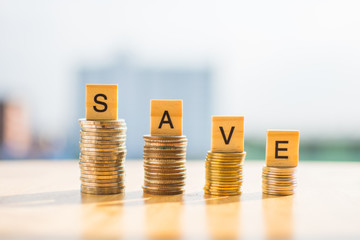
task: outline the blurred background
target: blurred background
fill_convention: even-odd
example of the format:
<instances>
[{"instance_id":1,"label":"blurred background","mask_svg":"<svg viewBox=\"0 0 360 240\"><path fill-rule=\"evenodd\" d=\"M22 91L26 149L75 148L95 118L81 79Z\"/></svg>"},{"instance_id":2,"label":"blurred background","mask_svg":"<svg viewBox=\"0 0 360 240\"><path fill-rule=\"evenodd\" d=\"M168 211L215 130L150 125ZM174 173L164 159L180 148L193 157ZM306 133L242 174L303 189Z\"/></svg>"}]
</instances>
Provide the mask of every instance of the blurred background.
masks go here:
<instances>
[{"instance_id":1,"label":"blurred background","mask_svg":"<svg viewBox=\"0 0 360 240\"><path fill-rule=\"evenodd\" d=\"M172 1L164 0L98 1L0 0L0 159L76 159L78 154L79 128L78 119L85 116L85 84L90 83L119 84L119 116L128 122L128 159L141 158L143 149L142 136L149 133L150 117L150 99L184 99L184 133L189 138L188 159L203 159L210 148L211 115L245 115L245 149L248 154L247 159L265 159L266 129L300 129L300 160L360 161L360 112L358 108L360 101L360 1L226 1L192 0Z\"/></svg>"}]
</instances>

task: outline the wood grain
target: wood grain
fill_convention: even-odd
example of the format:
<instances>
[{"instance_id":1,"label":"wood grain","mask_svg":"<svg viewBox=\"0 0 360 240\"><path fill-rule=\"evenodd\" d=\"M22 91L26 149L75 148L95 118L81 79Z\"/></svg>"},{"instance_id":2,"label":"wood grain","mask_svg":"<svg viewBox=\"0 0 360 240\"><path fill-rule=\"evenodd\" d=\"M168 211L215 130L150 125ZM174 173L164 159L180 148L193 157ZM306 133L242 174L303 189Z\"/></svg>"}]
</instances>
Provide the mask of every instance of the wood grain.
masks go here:
<instances>
[{"instance_id":1,"label":"wood grain","mask_svg":"<svg viewBox=\"0 0 360 240\"><path fill-rule=\"evenodd\" d=\"M4 161L0 162L0 239L280 239L360 239L360 163L324 162L300 162L298 169L298 186L296 195L287 197L273 197L263 196L261 192L261 171L264 161L245 161L243 195L232 197L218 197L204 196L202 188L204 184L204 161L189 161L187 165L188 173L186 194L176 196L158 196L146 195L142 193L143 170L141 161L126 161L126 193L122 195L96 196L79 193L79 167L77 161Z\"/></svg>"}]
</instances>

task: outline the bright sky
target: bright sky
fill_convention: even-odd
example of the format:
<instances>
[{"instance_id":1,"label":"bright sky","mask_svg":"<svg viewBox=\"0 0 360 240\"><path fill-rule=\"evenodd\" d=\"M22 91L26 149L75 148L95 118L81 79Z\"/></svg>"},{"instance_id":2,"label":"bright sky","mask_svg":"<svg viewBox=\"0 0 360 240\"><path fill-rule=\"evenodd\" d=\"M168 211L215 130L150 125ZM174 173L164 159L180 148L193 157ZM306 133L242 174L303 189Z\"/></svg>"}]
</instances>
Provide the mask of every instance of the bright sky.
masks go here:
<instances>
[{"instance_id":1,"label":"bright sky","mask_svg":"<svg viewBox=\"0 0 360 240\"><path fill-rule=\"evenodd\" d=\"M92 1L88 0L74 1L52 1L44 0L34 1L0 0L0 96L15 94L25 97L32 111L35 125L40 131L61 135L63 128L69 126L74 120L75 110L72 106L76 93L72 88L77 68L85 63L106 62L124 51L133 54L141 61L147 64L164 65L201 65L208 64L214 67L216 84L214 112L220 115L245 115L247 135L263 135L268 128L300 129L303 137L333 136L360 137L360 112L357 106L360 101L360 1L354 1L214 1L174 1L164 0Z\"/></svg>"}]
</instances>

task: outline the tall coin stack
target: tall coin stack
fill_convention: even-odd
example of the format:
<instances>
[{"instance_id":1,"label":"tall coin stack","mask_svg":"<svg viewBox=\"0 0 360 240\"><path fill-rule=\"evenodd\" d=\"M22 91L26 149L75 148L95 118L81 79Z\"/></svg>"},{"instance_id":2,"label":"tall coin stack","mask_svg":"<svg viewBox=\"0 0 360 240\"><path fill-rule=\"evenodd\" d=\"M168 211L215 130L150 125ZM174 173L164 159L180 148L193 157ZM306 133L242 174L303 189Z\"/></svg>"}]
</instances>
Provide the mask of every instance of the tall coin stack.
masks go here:
<instances>
[{"instance_id":1,"label":"tall coin stack","mask_svg":"<svg viewBox=\"0 0 360 240\"><path fill-rule=\"evenodd\" d=\"M81 127L80 136L80 152L79 156L81 173L81 190L83 193L94 194L115 194L122 193L124 189L124 163L126 155L126 149L125 145L126 139L126 132L127 128L124 119L114 120L90 120L80 119L79 122Z\"/></svg>"},{"instance_id":2,"label":"tall coin stack","mask_svg":"<svg viewBox=\"0 0 360 240\"><path fill-rule=\"evenodd\" d=\"M296 185L296 181L295 174L296 167L268 167L264 166L263 169L262 177L263 187L263 191L265 194L276 195L290 195L294 194L294 190Z\"/></svg>"},{"instance_id":3,"label":"tall coin stack","mask_svg":"<svg viewBox=\"0 0 360 240\"><path fill-rule=\"evenodd\" d=\"M205 162L206 174L206 181L204 189L206 194L224 196L237 195L241 194L242 178L242 169L243 163L247 152L237 152L231 153L213 152L209 151Z\"/></svg>"},{"instance_id":4,"label":"tall coin stack","mask_svg":"<svg viewBox=\"0 0 360 240\"><path fill-rule=\"evenodd\" d=\"M184 136L144 136L145 143L143 156L144 164L144 173L145 171L143 189L145 193L157 195L171 195L180 194L184 193L186 168L185 166L186 160L186 154L187 138Z\"/></svg>"}]
</instances>

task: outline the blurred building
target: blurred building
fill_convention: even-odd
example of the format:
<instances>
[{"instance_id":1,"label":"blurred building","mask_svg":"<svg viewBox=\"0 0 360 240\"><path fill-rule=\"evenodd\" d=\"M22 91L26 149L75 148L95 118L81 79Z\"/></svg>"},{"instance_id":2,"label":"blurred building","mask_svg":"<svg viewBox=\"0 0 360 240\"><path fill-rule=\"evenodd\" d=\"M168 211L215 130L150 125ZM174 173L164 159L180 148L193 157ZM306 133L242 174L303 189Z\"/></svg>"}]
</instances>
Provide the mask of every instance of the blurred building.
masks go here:
<instances>
[{"instance_id":1,"label":"blurred building","mask_svg":"<svg viewBox=\"0 0 360 240\"><path fill-rule=\"evenodd\" d=\"M85 115L85 88L86 84L118 84L119 88L119 118L125 118L128 127L127 138L128 158L141 158L144 144L143 135L150 134L150 99L183 99L183 133L187 136L189 141L188 148L188 158L203 158L210 147L210 142L212 106L212 70L208 67L194 67L180 66L176 67L150 66L146 66L138 64L127 57L119 57L111 64L104 66L85 66L80 70L77 84L78 102L78 117L82 119ZM79 139L78 135L75 139Z\"/></svg>"},{"instance_id":2,"label":"blurred building","mask_svg":"<svg viewBox=\"0 0 360 240\"><path fill-rule=\"evenodd\" d=\"M0 159L5 159L27 158L33 154L32 148L33 140L32 138L30 121L28 109L27 109L25 104L20 101L4 100L0 102L0 144L1 148L0 153Z\"/></svg>"}]
</instances>

